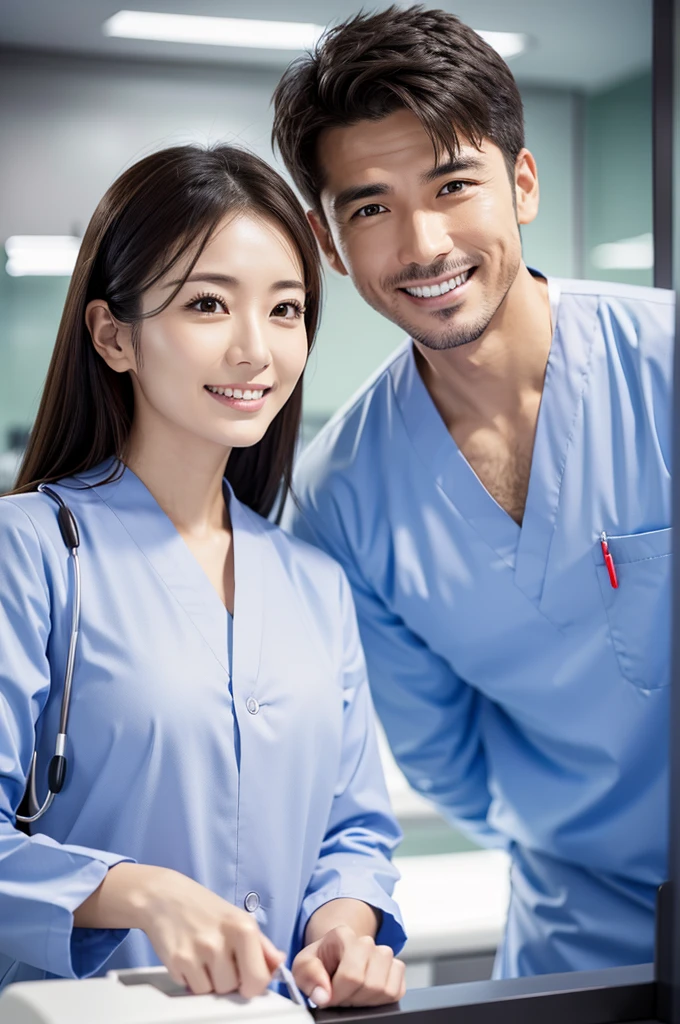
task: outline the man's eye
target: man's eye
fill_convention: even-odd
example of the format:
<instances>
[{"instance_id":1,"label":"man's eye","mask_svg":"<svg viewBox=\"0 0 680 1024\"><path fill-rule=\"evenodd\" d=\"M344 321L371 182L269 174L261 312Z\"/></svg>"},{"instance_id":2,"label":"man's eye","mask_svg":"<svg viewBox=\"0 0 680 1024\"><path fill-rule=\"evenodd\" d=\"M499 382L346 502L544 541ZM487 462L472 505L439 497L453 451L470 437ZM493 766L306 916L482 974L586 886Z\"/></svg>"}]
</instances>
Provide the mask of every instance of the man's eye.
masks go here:
<instances>
[{"instance_id":1,"label":"man's eye","mask_svg":"<svg viewBox=\"0 0 680 1024\"><path fill-rule=\"evenodd\" d=\"M363 217L372 217L385 210L386 208L380 204L370 204L359 209L354 216Z\"/></svg>"},{"instance_id":2,"label":"man's eye","mask_svg":"<svg viewBox=\"0 0 680 1024\"><path fill-rule=\"evenodd\" d=\"M468 183L459 180L455 180L445 184L440 191L439 195L446 195L455 194L461 192Z\"/></svg>"}]
</instances>

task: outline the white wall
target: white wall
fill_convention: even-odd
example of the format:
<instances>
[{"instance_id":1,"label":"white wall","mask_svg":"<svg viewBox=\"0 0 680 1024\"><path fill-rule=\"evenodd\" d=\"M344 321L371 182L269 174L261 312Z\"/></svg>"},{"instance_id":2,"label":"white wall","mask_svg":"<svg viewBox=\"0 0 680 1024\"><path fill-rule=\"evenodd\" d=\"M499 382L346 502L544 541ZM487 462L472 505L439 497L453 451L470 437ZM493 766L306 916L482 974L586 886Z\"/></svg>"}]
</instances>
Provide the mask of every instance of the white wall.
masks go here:
<instances>
[{"instance_id":1,"label":"white wall","mask_svg":"<svg viewBox=\"0 0 680 1024\"><path fill-rule=\"evenodd\" d=\"M270 161L271 96L278 75L267 71L66 58L5 52L0 62L0 245L11 234L81 233L102 193L125 167L156 148L193 141L207 143L222 140L240 142ZM544 204L540 220L523 231L527 261L550 273L569 276L576 268L574 174L575 101L571 92L531 90L524 91L528 143L539 160ZM400 341L402 333L363 304L348 281L328 272L325 316L308 374L306 412L316 423L331 414ZM64 294L59 282L36 279L9 279L0 270L0 451L8 423L30 423L46 368Z\"/></svg>"}]
</instances>

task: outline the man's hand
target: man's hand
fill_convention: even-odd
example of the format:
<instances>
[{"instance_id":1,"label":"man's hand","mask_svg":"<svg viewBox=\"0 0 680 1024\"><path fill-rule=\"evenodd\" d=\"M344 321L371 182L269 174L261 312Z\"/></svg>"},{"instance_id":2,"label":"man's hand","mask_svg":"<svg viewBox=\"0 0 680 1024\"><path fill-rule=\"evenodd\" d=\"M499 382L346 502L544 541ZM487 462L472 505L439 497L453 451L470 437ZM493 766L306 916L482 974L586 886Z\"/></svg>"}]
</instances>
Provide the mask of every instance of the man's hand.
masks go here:
<instances>
[{"instance_id":1,"label":"man's hand","mask_svg":"<svg viewBox=\"0 0 680 1024\"><path fill-rule=\"evenodd\" d=\"M294 960L292 971L298 987L320 1007L331 1006L374 1006L399 1001L405 993L405 964L397 959L389 946L376 946L374 939L368 935L358 935L349 925L339 925L302 949Z\"/></svg>"}]
</instances>

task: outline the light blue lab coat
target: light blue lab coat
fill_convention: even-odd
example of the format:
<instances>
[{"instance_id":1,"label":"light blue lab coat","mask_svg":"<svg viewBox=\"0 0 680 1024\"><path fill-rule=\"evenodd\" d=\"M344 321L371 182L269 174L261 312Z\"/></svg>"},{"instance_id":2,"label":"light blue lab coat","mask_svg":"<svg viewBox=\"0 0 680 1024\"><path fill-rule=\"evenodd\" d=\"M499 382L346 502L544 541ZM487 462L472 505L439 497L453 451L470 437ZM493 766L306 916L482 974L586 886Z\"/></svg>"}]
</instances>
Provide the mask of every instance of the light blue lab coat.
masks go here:
<instances>
[{"instance_id":1,"label":"light blue lab coat","mask_svg":"<svg viewBox=\"0 0 680 1024\"><path fill-rule=\"evenodd\" d=\"M307 919L325 902L341 896L360 898L383 912L379 941L400 947L404 935L390 894L397 874L388 858L399 837L384 788L373 729L373 714L349 587L339 567L324 554L284 534L226 493L233 525L235 564L235 607L232 651L228 643L229 615L191 551L141 481L127 468L118 482L84 490L73 480L55 488L74 511L81 537L82 619L68 734L67 784L29 838L14 829L14 816L23 792L37 725L40 799L58 725L73 594L67 551L58 530L56 504L39 493L0 499L0 978L5 982L53 975L71 977L159 963L144 932L74 929L72 912L95 890L113 864L128 859L182 871L242 909L247 893L263 932L292 957L300 947Z\"/></svg>"},{"instance_id":2,"label":"light blue lab coat","mask_svg":"<svg viewBox=\"0 0 680 1024\"><path fill-rule=\"evenodd\" d=\"M495 968L498 976L597 968L652 960L655 890L666 876L669 670L671 402L673 303L671 292L611 284L551 281L554 331L538 421L525 514L521 528L490 496L448 433L418 373L410 343L406 343L317 437L300 460L295 485L302 511L289 507L288 525L341 561L353 588L374 698L398 762L415 788L433 799L444 814L483 843L505 845L512 854L512 890L507 931ZM600 545L601 531L607 532L621 587L612 589Z\"/></svg>"}]
</instances>

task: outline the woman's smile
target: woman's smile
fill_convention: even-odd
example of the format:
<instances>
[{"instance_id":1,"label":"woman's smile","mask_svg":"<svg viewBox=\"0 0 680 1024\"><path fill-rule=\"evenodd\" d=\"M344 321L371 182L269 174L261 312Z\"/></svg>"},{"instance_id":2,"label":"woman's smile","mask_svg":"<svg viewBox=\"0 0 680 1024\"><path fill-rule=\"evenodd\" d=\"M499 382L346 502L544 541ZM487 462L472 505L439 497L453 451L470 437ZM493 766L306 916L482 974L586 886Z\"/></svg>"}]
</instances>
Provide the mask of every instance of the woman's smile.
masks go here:
<instances>
[{"instance_id":1,"label":"woman's smile","mask_svg":"<svg viewBox=\"0 0 680 1024\"><path fill-rule=\"evenodd\" d=\"M217 386L205 385L204 388L209 395L221 404L233 409L250 413L256 412L264 407L268 394L272 391L273 386L266 387L260 386L241 387L231 386Z\"/></svg>"}]
</instances>

